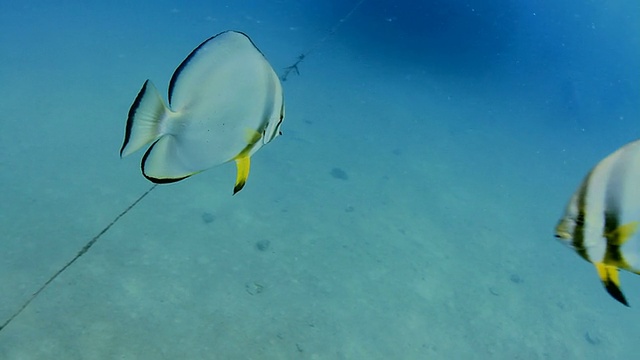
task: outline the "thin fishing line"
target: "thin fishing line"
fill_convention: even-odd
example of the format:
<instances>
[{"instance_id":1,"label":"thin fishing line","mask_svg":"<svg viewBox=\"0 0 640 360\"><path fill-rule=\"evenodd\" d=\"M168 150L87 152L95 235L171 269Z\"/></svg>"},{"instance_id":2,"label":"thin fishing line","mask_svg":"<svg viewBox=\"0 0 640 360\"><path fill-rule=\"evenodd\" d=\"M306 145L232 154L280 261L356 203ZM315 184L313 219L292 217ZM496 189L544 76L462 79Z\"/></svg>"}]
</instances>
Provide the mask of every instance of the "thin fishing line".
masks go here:
<instances>
[{"instance_id":1,"label":"thin fishing line","mask_svg":"<svg viewBox=\"0 0 640 360\"><path fill-rule=\"evenodd\" d=\"M35 292L23 303L21 307L10 316L0 327L0 332L4 329L32 303L40 294L43 291L61 274L81 257L86 254L95 243L113 226L125 215L131 210L150 193L158 186L156 183L140 196L115 218L93 238L85 244L81 250L69 261L55 273ZM334 25L328 33L305 52L299 55L297 59L292 65L285 68L281 80L285 82L292 71L299 75L298 65L309 55L336 33L342 24L346 22L365 0L359 0L349 12Z\"/></svg>"},{"instance_id":2,"label":"thin fishing line","mask_svg":"<svg viewBox=\"0 0 640 360\"><path fill-rule=\"evenodd\" d=\"M36 292L32 294L30 298L25 301L22 306L7 319L0 327L0 332L8 325L29 306L32 301L36 299L43 290L53 281L76 261L81 257L88 252L91 247L114 225L125 215L131 210L145 197L156 188L157 184L154 184L145 192L126 208L126 209L113 219L113 221L100 231L96 236L86 243L80 251L69 261L48 279Z\"/></svg>"},{"instance_id":3,"label":"thin fishing line","mask_svg":"<svg viewBox=\"0 0 640 360\"><path fill-rule=\"evenodd\" d=\"M339 28L343 25L360 6L366 0L359 0L349 12L334 25L331 29L324 37L319 40L308 50L299 55L296 61L290 66L284 68L283 75L280 77L282 81L286 81L289 75L293 71L296 75L300 75L298 65L311 53L337 32Z\"/></svg>"}]
</instances>

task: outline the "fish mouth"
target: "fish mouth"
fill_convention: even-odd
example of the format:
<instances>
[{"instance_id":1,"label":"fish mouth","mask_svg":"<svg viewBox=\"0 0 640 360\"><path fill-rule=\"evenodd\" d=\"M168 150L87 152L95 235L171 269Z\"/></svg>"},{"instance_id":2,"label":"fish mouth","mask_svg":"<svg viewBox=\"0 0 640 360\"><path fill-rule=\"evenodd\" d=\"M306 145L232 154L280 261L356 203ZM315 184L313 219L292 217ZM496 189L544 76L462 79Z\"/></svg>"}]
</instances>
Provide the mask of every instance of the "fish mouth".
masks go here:
<instances>
[{"instance_id":1,"label":"fish mouth","mask_svg":"<svg viewBox=\"0 0 640 360\"><path fill-rule=\"evenodd\" d=\"M575 226L575 222L570 218L565 217L558 222L555 228L555 232L554 236L559 240L564 241L571 241L573 237L573 233Z\"/></svg>"},{"instance_id":2,"label":"fish mouth","mask_svg":"<svg viewBox=\"0 0 640 360\"><path fill-rule=\"evenodd\" d=\"M554 236L558 239L561 240L570 240L571 238L571 236L569 232L561 230L557 230Z\"/></svg>"}]
</instances>

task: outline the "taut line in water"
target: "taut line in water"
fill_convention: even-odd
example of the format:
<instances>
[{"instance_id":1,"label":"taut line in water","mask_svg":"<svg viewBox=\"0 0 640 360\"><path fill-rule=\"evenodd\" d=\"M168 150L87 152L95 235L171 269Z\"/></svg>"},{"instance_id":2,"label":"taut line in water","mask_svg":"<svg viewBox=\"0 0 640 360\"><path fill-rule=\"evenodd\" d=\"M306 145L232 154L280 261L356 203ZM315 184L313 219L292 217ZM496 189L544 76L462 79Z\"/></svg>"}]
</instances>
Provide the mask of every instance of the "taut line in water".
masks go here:
<instances>
[{"instance_id":1,"label":"taut line in water","mask_svg":"<svg viewBox=\"0 0 640 360\"><path fill-rule=\"evenodd\" d=\"M296 75L300 74L298 66L308 55L316 49L322 44L329 38L336 33L340 26L346 22L351 16L360 6L365 0L359 0L349 12L349 13L338 21L324 37L319 40L310 48L305 52L299 55L296 60L291 66L285 67L283 73L280 77L282 81L286 81L289 75L293 71Z\"/></svg>"},{"instance_id":2,"label":"taut line in water","mask_svg":"<svg viewBox=\"0 0 640 360\"><path fill-rule=\"evenodd\" d=\"M62 273L81 257L88 252L89 249L114 225L125 215L131 210L145 197L153 190L156 188L157 184L155 184L141 195L122 212L112 220L113 221L104 228L94 237L86 243L78 253L55 273L35 292L23 303L21 307L10 316L0 327L0 332L13 321L22 311L28 307L33 300L35 300L44 289Z\"/></svg>"}]
</instances>

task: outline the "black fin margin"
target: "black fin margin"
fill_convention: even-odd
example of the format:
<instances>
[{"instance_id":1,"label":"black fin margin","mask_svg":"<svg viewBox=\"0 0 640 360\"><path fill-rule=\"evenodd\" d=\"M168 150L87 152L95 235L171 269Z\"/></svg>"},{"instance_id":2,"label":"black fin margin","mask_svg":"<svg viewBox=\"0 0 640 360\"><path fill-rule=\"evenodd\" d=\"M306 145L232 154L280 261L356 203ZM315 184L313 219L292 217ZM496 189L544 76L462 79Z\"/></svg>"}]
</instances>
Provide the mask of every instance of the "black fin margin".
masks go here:
<instances>
[{"instance_id":1,"label":"black fin margin","mask_svg":"<svg viewBox=\"0 0 640 360\"><path fill-rule=\"evenodd\" d=\"M237 194L237 193L243 189L246 183L246 181L241 181L234 186L233 195Z\"/></svg>"},{"instance_id":2,"label":"black fin margin","mask_svg":"<svg viewBox=\"0 0 640 360\"><path fill-rule=\"evenodd\" d=\"M243 32L234 30L226 30L215 35L209 38L204 41L193 50L180 64L176 69L171 77L168 89L168 103L171 107L172 95L173 91L178 78L180 74L192 59L202 47L210 41L219 36L226 33L232 32L240 34L246 37L251 43L254 47L262 56L266 58L251 39L248 35Z\"/></svg>"},{"instance_id":3,"label":"black fin margin","mask_svg":"<svg viewBox=\"0 0 640 360\"><path fill-rule=\"evenodd\" d=\"M626 299L626 298L619 287L612 281L608 280L609 281L604 281L603 283L607 292L615 299L619 302L628 307L629 307L629 305Z\"/></svg>"},{"instance_id":4,"label":"black fin margin","mask_svg":"<svg viewBox=\"0 0 640 360\"><path fill-rule=\"evenodd\" d=\"M174 183L185 179L191 176L191 175L183 177L177 178L155 178L147 175L144 170L144 165L149 155L153 148L159 140L159 139L153 143L145 153L141 161L141 170L144 177L153 183L158 184L165 184Z\"/></svg>"},{"instance_id":5,"label":"black fin margin","mask_svg":"<svg viewBox=\"0 0 640 360\"><path fill-rule=\"evenodd\" d=\"M133 119L137 110L146 91L147 86L149 82L148 78L144 83L141 89L138 93L134 101L129 110L126 124L124 141L122 146L120 150L120 156L122 159L122 154L124 149L128 143L130 139L131 135L131 130L133 126Z\"/></svg>"}]
</instances>

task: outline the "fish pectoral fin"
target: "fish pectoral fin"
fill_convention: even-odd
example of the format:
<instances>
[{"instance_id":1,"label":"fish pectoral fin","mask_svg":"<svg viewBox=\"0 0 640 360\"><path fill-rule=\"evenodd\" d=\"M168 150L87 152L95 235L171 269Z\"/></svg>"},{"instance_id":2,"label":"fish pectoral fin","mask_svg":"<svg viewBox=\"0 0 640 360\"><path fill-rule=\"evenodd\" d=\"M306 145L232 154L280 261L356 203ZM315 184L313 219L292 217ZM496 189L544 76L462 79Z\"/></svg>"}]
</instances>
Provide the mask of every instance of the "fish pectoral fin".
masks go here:
<instances>
[{"instance_id":1,"label":"fish pectoral fin","mask_svg":"<svg viewBox=\"0 0 640 360\"><path fill-rule=\"evenodd\" d=\"M629 223L622 225L615 229L607 238L612 241L612 245L620 246L624 244L637 230L640 223L639 221L634 221Z\"/></svg>"},{"instance_id":2,"label":"fish pectoral fin","mask_svg":"<svg viewBox=\"0 0 640 360\"><path fill-rule=\"evenodd\" d=\"M245 129L245 140L247 143L248 147L253 147L253 145L257 143L262 137L262 133L258 131L253 129L249 128Z\"/></svg>"},{"instance_id":3,"label":"fish pectoral fin","mask_svg":"<svg viewBox=\"0 0 640 360\"><path fill-rule=\"evenodd\" d=\"M617 267L598 262L594 264L597 270L599 276L607 292L615 299L626 306L629 306L627 301L625 297L620 288L619 271Z\"/></svg>"},{"instance_id":4,"label":"fish pectoral fin","mask_svg":"<svg viewBox=\"0 0 640 360\"><path fill-rule=\"evenodd\" d=\"M236 182L234 188L234 195L240 191L244 186L249 175L250 167L250 156L240 156L235 158L237 169L237 173Z\"/></svg>"}]
</instances>

